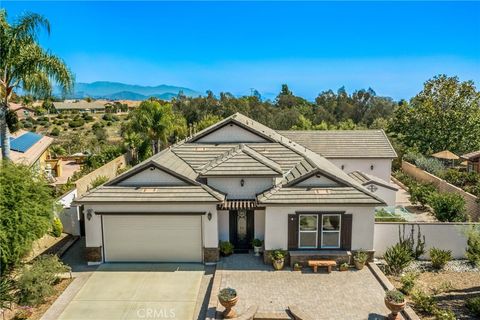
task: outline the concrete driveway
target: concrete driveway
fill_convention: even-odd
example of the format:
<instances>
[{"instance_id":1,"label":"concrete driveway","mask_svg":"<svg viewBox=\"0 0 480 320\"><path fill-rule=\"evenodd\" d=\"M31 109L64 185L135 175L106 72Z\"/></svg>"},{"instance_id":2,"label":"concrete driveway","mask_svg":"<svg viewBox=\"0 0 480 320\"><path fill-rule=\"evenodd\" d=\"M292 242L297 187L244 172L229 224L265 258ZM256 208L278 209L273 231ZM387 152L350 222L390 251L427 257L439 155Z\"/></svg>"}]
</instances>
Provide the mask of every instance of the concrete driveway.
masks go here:
<instances>
[{"instance_id":1,"label":"concrete driveway","mask_svg":"<svg viewBox=\"0 0 480 320\"><path fill-rule=\"evenodd\" d=\"M197 264L104 264L99 267L86 281L81 288L73 297L58 318L63 320L86 319L108 320L127 319L172 319L185 320L194 318L198 294L204 272L203 265Z\"/></svg>"}]
</instances>

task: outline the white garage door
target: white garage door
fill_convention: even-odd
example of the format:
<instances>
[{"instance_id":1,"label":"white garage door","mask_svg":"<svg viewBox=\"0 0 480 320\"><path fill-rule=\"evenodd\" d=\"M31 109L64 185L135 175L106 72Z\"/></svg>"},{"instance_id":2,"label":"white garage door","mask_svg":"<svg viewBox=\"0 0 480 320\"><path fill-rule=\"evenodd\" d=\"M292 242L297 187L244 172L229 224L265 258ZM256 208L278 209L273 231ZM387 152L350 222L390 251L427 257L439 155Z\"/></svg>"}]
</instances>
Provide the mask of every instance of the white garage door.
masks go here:
<instances>
[{"instance_id":1,"label":"white garage door","mask_svg":"<svg viewBox=\"0 0 480 320\"><path fill-rule=\"evenodd\" d=\"M105 251L105 262L112 262L131 261L142 262L202 262L201 217L188 215L103 215L103 222L104 241Z\"/></svg>"}]
</instances>

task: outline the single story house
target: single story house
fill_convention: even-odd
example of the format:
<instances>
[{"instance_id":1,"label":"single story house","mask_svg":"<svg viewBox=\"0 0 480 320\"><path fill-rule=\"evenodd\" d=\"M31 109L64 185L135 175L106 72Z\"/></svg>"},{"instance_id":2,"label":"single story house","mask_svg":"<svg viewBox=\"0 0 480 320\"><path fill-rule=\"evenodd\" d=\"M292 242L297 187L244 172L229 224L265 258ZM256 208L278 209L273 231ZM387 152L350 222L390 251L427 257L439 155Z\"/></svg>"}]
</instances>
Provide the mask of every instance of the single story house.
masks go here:
<instances>
[{"instance_id":1,"label":"single story house","mask_svg":"<svg viewBox=\"0 0 480 320\"><path fill-rule=\"evenodd\" d=\"M39 173L43 173L47 167L47 161L49 157L49 148L54 140L53 138L36 133L23 130L19 130L11 135L10 140L10 157L13 162L17 164L23 164L33 168Z\"/></svg>"},{"instance_id":2,"label":"single story house","mask_svg":"<svg viewBox=\"0 0 480 320\"><path fill-rule=\"evenodd\" d=\"M467 172L473 172L480 173L480 150L479 150L462 155L461 158L467 161Z\"/></svg>"},{"instance_id":3,"label":"single story house","mask_svg":"<svg viewBox=\"0 0 480 320\"><path fill-rule=\"evenodd\" d=\"M62 102L55 102L53 103L58 112L67 111L77 111L82 112L101 113L105 113L105 105L110 101L104 100L87 101L85 100L66 100Z\"/></svg>"},{"instance_id":4,"label":"single story house","mask_svg":"<svg viewBox=\"0 0 480 320\"><path fill-rule=\"evenodd\" d=\"M219 260L219 241L230 241L238 251L250 249L252 239L263 239L266 253L279 248L295 252L347 252L358 249L374 250L374 212L376 207L385 206L387 202L368 185L389 185L386 181L369 173L351 173L304 145L241 114L237 113L160 152L109 182L90 191L74 201L84 207L87 256L90 263L140 261L213 262ZM356 139L366 148L373 143L388 149L389 164L395 153L383 132L374 134L383 137L380 141L369 141L370 132L364 130L365 139ZM358 154L354 159L341 158L347 163L359 163L362 155ZM371 157L361 169L368 169L377 159ZM361 146L356 146L355 152L362 152ZM388 162L383 157L379 162Z\"/></svg>"}]
</instances>

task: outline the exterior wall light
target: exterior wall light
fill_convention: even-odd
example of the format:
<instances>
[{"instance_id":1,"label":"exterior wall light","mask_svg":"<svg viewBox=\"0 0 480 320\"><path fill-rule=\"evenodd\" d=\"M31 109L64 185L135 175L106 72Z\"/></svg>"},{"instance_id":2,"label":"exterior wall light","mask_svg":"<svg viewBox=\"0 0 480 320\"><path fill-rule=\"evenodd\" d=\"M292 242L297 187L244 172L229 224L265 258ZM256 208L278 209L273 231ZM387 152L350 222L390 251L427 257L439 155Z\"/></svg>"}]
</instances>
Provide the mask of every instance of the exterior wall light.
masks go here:
<instances>
[{"instance_id":1,"label":"exterior wall light","mask_svg":"<svg viewBox=\"0 0 480 320\"><path fill-rule=\"evenodd\" d=\"M212 213L210 212L208 212L207 217L208 220L210 221L212 218Z\"/></svg>"},{"instance_id":2,"label":"exterior wall light","mask_svg":"<svg viewBox=\"0 0 480 320\"><path fill-rule=\"evenodd\" d=\"M371 171L372 170L374 169L374 165L372 164L370 167Z\"/></svg>"},{"instance_id":3,"label":"exterior wall light","mask_svg":"<svg viewBox=\"0 0 480 320\"><path fill-rule=\"evenodd\" d=\"M86 216L88 221L90 221L92 217L93 210L92 209L88 209L87 211L87 215Z\"/></svg>"},{"instance_id":4,"label":"exterior wall light","mask_svg":"<svg viewBox=\"0 0 480 320\"><path fill-rule=\"evenodd\" d=\"M342 171L345 167L345 165L342 164L341 167Z\"/></svg>"},{"instance_id":5,"label":"exterior wall light","mask_svg":"<svg viewBox=\"0 0 480 320\"><path fill-rule=\"evenodd\" d=\"M243 179L241 179L240 182L241 187L243 187L245 184L245 180Z\"/></svg>"}]
</instances>

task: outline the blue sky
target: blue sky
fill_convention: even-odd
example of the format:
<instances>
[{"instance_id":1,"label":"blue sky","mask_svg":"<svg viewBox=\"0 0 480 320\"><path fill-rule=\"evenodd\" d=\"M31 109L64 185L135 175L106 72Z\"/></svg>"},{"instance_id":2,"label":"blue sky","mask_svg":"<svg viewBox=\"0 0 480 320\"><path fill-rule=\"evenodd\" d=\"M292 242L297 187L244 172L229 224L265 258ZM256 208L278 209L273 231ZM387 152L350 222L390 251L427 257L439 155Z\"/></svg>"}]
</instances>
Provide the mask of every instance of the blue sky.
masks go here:
<instances>
[{"instance_id":1,"label":"blue sky","mask_svg":"<svg viewBox=\"0 0 480 320\"><path fill-rule=\"evenodd\" d=\"M41 36L41 43L64 59L76 75L77 82L88 82L104 80L146 85L169 84L189 87L201 91L211 89L215 92L228 91L237 94L247 94L253 87L264 93L277 93L282 83L287 83L295 93L311 99L323 90L336 89L343 85L349 90L371 87L379 94L399 98L409 98L421 90L424 81L437 74L444 73L480 83L480 2L262 2L141 2L113 1L53 2L41 1L31 2L2 0L0 6L6 8L11 20L26 10L41 13L51 21L52 29L50 37Z\"/></svg>"}]
</instances>

